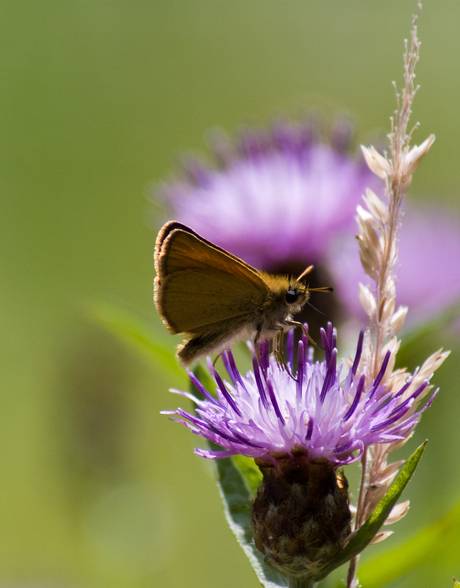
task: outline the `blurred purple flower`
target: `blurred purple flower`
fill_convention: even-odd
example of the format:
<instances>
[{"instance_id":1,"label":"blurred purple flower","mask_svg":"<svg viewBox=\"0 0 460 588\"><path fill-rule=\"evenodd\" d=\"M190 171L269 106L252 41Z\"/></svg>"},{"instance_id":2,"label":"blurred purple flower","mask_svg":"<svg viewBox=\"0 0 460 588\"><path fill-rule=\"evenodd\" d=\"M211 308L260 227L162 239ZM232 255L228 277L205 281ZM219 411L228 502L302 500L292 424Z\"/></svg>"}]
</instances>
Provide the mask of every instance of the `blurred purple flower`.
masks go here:
<instances>
[{"instance_id":1,"label":"blurred purple flower","mask_svg":"<svg viewBox=\"0 0 460 588\"><path fill-rule=\"evenodd\" d=\"M436 209L419 209L409 208L404 216L399 245L399 258L401 269L398 275L396 303L408 306L410 310L407 319L408 325L431 318L455 302L460 294L460 223L455 216L450 217ZM328 258L328 266L335 280L335 284L340 293L341 300L352 316L365 317L358 299L358 283L367 283L368 279L358 260L359 256L359 245L353 240L343 240L340 244L336 243Z\"/></svg>"},{"instance_id":2,"label":"blurred purple flower","mask_svg":"<svg viewBox=\"0 0 460 588\"><path fill-rule=\"evenodd\" d=\"M199 234L239 256L259 269L268 270L297 261L306 262L321 260L327 253L331 238L345 228L355 230L354 212L367 186L377 189L380 182L369 170L362 159L358 162L347 154L349 128L342 124L336 126L330 146L319 142L313 123L303 125L281 124L268 131L248 130L241 132L235 152L222 135L214 139L214 153L223 164L220 169L209 169L197 161L189 159L185 164L187 178L161 186L160 195L174 213L176 219L190 226Z\"/></svg>"},{"instance_id":3,"label":"blurred purple flower","mask_svg":"<svg viewBox=\"0 0 460 588\"><path fill-rule=\"evenodd\" d=\"M216 383L216 398L210 394L190 371L189 377L205 399L201 400L186 392L173 391L192 400L196 405L196 416L181 409L163 412L179 418L172 418L185 425L193 432L223 447L222 451L195 449L198 455L212 459L238 454L254 458L272 459L271 452L289 454L305 451L309 459L325 458L336 467L358 460L367 446L377 443L390 443L408 436L431 401L421 410L415 413L413 405L428 385L427 379L406 398L404 394L410 386L411 377L400 391L390 391L381 383L389 362L390 352L386 356L377 377L369 386L365 386L365 374L357 375L363 343L363 332L361 332L354 362L345 376L340 376L345 367L343 362L337 367L336 333L329 322L327 332L321 330L322 342L325 352L325 361L313 363L312 351L308 354L306 337L297 344L298 369L294 379L269 353L269 343L261 344L261 359L253 358L253 370L244 377L238 372L230 349L223 354L223 360L232 383L224 382L209 360L208 365ZM293 365L293 331L289 335L287 355L290 371Z\"/></svg>"},{"instance_id":4,"label":"blurred purple flower","mask_svg":"<svg viewBox=\"0 0 460 588\"><path fill-rule=\"evenodd\" d=\"M222 134L213 143L213 152L220 165L214 170L190 158L184 165L185 175L180 179L163 185L159 192L175 219L188 225L201 235L262 270L278 273L298 274L308 265L313 264L315 268L310 286L331 285L335 288L335 300L331 297L315 297L314 304L335 320L348 319L350 314L361 321L364 316L358 300L358 282L367 281L360 264L357 245L354 241L356 207L367 187L382 195L382 183L367 167L363 160L351 157L348 152L352 129L342 120L333 129L330 145L320 141L312 121L302 124L286 123L275 125L269 130L248 130L241 132L235 148ZM397 303L410 306L410 318L419 320L442 310L460 295L460 223L439 212L419 212L415 215L411 212L405 215L400 245L401 272L398 281Z\"/></svg>"}]
</instances>

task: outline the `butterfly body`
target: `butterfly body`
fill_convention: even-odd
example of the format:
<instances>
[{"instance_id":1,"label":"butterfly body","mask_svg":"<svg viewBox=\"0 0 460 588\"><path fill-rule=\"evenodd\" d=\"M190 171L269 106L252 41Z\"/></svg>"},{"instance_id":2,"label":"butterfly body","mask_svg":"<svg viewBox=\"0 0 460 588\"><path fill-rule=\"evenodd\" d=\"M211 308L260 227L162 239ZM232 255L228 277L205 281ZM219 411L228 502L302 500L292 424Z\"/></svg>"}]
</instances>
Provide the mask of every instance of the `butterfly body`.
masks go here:
<instances>
[{"instance_id":1,"label":"butterfly body","mask_svg":"<svg viewBox=\"0 0 460 588\"><path fill-rule=\"evenodd\" d=\"M284 276L274 276L257 270L237 257L204 239L188 227L171 220L162 227L157 238L155 250L155 304L166 327L172 334L185 333L188 339L179 349L178 358L186 365L201 355L223 350L235 341L253 337L255 341L269 340L293 327L292 315L299 312L309 297L309 289L303 282Z\"/></svg>"}]
</instances>

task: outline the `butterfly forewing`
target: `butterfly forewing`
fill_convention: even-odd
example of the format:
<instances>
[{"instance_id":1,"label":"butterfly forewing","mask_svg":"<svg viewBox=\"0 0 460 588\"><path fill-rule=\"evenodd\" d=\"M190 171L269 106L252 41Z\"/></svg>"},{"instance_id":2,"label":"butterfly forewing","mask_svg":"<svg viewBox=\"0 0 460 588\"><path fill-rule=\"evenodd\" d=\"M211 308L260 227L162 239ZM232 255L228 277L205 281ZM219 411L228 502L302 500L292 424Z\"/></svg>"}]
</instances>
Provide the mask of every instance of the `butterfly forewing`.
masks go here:
<instances>
[{"instance_id":1,"label":"butterfly forewing","mask_svg":"<svg viewBox=\"0 0 460 588\"><path fill-rule=\"evenodd\" d=\"M155 302L170 331L178 333L183 332L189 333L206 325L253 313L262 303L268 291L268 287L259 272L239 259L200 237L189 228L174 221L166 224L157 238L155 260L157 275L155 282Z\"/></svg>"},{"instance_id":2,"label":"butterfly forewing","mask_svg":"<svg viewBox=\"0 0 460 588\"><path fill-rule=\"evenodd\" d=\"M228 274L215 270L208 270L191 269L172 273L162 280L157 302L162 308L163 316L175 332L192 332L200 327L244 315L252 315L264 301L264 290L255 287L252 283L237 276L232 276L232 287L228 287ZM184 291L187 297L184 303Z\"/></svg>"},{"instance_id":3,"label":"butterfly forewing","mask_svg":"<svg viewBox=\"0 0 460 588\"><path fill-rule=\"evenodd\" d=\"M261 287L264 283L259 272L235 256L204 239L187 227L173 220L165 225L157 238L155 258L156 271L160 278L174 272L189 269L215 269L233 275L238 275L246 280L252 281L256 286Z\"/></svg>"}]
</instances>

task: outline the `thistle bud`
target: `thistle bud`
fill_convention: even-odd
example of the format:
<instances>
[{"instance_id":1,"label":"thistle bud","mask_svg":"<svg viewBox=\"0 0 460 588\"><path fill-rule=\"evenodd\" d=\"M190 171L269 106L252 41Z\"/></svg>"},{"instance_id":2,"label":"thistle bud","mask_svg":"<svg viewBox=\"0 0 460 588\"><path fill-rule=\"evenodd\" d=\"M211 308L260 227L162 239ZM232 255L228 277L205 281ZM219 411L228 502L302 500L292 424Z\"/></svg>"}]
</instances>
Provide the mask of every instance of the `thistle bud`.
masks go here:
<instances>
[{"instance_id":1,"label":"thistle bud","mask_svg":"<svg viewBox=\"0 0 460 588\"><path fill-rule=\"evenodd\" d=\"M351 531L350 525L351 517L349 506L348 483L343 473L339 471L325 458L308 460L308 452L300 448L295 448L288 454L271 454L272 461L260 458L255 460L263 475L263 481L259 489L253 506L252 521L253 532L256 546L265 556L266 562L283 575L289 577L312 576L337 553L342 549Z\"/></svg>"}]
</instances>

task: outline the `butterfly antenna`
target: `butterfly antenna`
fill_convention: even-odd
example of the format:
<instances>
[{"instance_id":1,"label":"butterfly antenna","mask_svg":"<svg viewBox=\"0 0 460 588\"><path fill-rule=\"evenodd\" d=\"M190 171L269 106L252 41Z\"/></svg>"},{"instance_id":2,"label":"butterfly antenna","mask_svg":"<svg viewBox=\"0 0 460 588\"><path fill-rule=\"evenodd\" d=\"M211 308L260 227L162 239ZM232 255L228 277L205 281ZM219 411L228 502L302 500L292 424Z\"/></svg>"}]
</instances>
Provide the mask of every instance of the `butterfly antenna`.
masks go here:
<instances>
[{"instance_id":1,"label":"butterfly antenna","mask_svg":"<svg viewBox=\"0 0 460 588\"><path fill-rule=\"evenodd\" d=\"M319 287L317 288L308 288L308 291L311 292L324 292L329 293L333 292L333 288L331 287Z\"/></svg>"},{"instance_id":2,"label":"butterfly antenna","mask_svg":"<svg viewBox=\"0 0 460 588\"><path fill-rule=\"evenodd\" d=\"M312 264L311 266L307 267L300 275L297 279L297 281L300 281L315 268L314 267Z\"/></svg>"}]
</instances>

